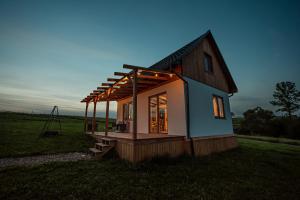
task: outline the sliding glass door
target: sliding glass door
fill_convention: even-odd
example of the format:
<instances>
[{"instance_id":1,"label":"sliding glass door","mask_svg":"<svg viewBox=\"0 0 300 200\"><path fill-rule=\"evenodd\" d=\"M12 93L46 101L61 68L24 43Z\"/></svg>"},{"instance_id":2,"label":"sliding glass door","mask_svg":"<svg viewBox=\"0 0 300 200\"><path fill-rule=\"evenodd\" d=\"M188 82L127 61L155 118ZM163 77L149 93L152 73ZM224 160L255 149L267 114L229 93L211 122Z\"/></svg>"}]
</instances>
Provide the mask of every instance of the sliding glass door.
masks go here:
<instances>
[{"instance_id":1,"label":"sliding glass door","mask_svg":"<svg viewBox=\"0 0 300 200\"><path fill-rule=\"evenodd\" d=\"M166 93L162 93L164 94L160 94L149 97L149 132L152 133L163 133L167 134L168 130L168 121L167 102L167 97Z\"/></svg>"}]
</instances>

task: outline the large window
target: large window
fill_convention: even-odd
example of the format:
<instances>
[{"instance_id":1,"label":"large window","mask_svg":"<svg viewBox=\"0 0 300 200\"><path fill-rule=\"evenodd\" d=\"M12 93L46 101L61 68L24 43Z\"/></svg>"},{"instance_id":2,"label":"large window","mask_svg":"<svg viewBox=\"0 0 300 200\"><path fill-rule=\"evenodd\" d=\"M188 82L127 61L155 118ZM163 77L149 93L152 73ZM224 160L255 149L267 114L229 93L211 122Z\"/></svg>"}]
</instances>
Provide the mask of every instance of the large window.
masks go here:
<instances>
[{"instance_id":1,"label":"large window","mask_svg":"<svg viewBox=\"0 0 300 200\"><path fill-rule=\"evenodd\" d=\"M212 73L213 73L213 69L212 58L209 54L205 53L204 54L204 68L205 72Z\"/></svg>"},{"instance_id":2,"label":"large window","mask_svg":"<svg viewBox=\"0 0 300 200\"><path fill-rule=\"evenodd\" d=\"M123 104L123 120L125 121L132 120L132 115L133 111L132 102L127 103Z\"/></svg>"},{"instance_id":3,"label":"large window","mask_svg":"<svg viewBox=\"0 0 300 200\"><path fill-rule=\"evenodd\" d=\"M214 117L216 118L223 119L225 118L224 107L224 103L223 98L219 96L213 95L213 109Z\"/></svg>"}]
</instances>

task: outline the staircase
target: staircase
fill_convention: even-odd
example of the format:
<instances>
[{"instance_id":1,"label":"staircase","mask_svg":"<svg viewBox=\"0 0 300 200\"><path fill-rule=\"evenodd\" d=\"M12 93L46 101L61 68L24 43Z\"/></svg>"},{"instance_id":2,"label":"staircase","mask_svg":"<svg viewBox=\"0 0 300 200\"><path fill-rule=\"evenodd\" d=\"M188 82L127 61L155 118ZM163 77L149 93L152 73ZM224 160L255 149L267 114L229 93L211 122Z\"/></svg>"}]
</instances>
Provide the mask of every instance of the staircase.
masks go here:
<instances>
[{"instance_id":1,"label":"staircase","mask_svg":"<svg viewBox=\"0 0 300 200\"><path fill-rule=\"evenodd\" d=\"M105 138L101 138L99 142L97 143L95 143L95 147L91 148L89 148L90 154L96 158L96 159L100 159L111 150L115 147L116 143L116 141L115 139Z\"/></svg>"}]
</instances>

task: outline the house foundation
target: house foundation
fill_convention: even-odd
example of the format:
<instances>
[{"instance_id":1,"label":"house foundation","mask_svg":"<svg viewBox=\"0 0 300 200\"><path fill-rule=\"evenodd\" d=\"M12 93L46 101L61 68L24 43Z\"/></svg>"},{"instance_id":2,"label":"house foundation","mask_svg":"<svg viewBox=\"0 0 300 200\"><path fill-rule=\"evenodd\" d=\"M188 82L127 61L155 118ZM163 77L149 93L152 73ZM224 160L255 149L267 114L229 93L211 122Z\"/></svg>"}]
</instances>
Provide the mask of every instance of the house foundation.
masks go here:
<instances>
[{"instance_id":1,"label":"house foundation","mask_svg":"<svg viewBox=\"0 0 300 200\"><path fill-rule=\"evenodd\" d=\"M191 140L186 140L185 136L178 136L158 135L155 138L155 134L137 134L138 139L134 140L130 138L128 138L126 134L118 133L108 133L108 136L106 137L101 134L91 135L99 141L104 137L116 140L115 150L118 156L122 159L135 163L151 159L157 157L166 156L173 157L177 157L185 154L189 155L202 156L208 155L213 153L220 152L235 148L238 146L236 139L234 135L230 135L205 137L198 137ZM120 137L116 137L116 135L120 135Z\"/></svg>"}]
</instances>

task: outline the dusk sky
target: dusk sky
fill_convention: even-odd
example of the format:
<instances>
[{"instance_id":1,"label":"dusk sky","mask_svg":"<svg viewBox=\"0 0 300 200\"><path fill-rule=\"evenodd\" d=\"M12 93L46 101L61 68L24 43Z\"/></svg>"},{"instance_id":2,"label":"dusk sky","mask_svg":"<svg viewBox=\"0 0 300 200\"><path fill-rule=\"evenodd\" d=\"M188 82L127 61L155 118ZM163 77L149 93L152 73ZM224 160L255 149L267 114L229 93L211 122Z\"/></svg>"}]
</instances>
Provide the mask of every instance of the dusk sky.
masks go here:
<instances>
[{"instance_id":1,"label":"dusk sky","mask_svg":"<svg viewBox=\"0 0 300 200\"><path fill-rule=\"evenodd\" d=\"M300 90L300 1L162 1L64 1L60 0L46 1L11 1L0 1L0 110L25 112L48 113L54 105L58 105L63 114L70 114L83 115L85 105L80 103L81 99L87 95L108 77L113 77L114 71L126 71L121 68L124 63L141 66L148 67L207 31L211 31L220 49L239 90L231 99L231 108L235 114L240 115L247 109L259 106L275 111L274 107L269 104L276 83L280 81L293 81ZM104 108L104 104L98 107L98 113L101 117ZM112 106L112 110L116 110L116 106Z\"/></svg>"}]
</instances>

